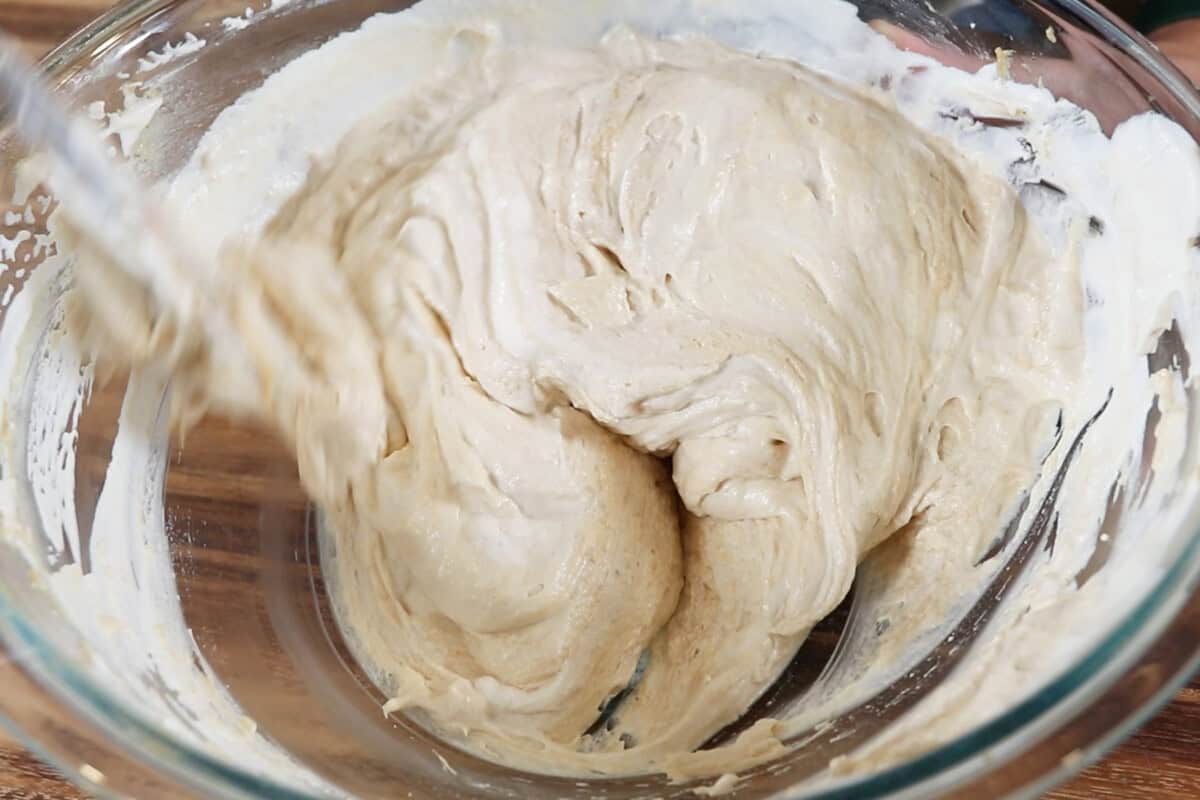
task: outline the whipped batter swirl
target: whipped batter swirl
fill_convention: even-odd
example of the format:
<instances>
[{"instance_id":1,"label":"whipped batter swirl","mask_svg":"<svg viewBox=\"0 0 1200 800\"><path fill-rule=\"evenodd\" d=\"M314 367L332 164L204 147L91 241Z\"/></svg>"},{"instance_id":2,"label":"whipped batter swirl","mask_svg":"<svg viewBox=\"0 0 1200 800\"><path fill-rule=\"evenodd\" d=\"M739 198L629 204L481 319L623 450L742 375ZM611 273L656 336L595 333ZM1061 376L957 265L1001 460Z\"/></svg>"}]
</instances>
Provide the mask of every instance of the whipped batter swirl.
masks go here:
<instances>
[{"instance_id":1,"label":"whipped batter swirl","mask_svg":"<svg viewBox=\"0 0 1200 800\"><path fill-rule=\"evenodd\" d=\"M925 516L951 517L975 538L997 534L1020 493L1034 478L1080 350L1078 279L1071 264L1052 258L1029 225L1015 193L877 100L790 63L740 53L699 37L657 41L618 27L595 49L502 44L486 28L453 34L458 62L356 127L254 241L227 247L219 269L231 290L215 298L242 334L256 369L237 373L207 343L116 283L80 274L96 303L132 309L124 324L96 316L89 327L114 350L175 370L179 409L190 418L209 409L266 419L287 436L337 543L327 570L353 646L393 698L388 711L411 709L495 758L540 769L624 773L661 769L736 719L782 672L812 627L846 596L860 558L890 535L920 536ZM604 705L632 685L600 731L587 734Z\"/></svg>"}]
</instances>

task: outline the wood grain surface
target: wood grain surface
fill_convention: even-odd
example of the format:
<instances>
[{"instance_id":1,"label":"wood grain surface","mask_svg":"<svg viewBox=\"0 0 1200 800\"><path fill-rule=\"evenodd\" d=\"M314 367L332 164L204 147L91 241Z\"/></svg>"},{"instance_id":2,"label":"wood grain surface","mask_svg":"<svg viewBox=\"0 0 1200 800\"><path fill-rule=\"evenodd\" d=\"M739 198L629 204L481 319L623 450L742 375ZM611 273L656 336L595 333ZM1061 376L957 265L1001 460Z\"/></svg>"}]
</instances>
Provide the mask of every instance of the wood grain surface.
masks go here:
<instances>
[{"instance_id":1,"label":"wood grain surface","mask_svg":"<svg viewBox=\"0 0 1200 800\"><path fill-rule=\"evenodd\" d=\"M1200 799L1200 680L1186 689L1132 739L1070 783L1047 796L1056 800L1135 800ZM111 4L102 0L0 0L0 28L20 37L31 54L39 55L85 24ZM80 800L86 796L24 750L19 744L0 730L0 800Z\"/></svg>"}]
</instances>

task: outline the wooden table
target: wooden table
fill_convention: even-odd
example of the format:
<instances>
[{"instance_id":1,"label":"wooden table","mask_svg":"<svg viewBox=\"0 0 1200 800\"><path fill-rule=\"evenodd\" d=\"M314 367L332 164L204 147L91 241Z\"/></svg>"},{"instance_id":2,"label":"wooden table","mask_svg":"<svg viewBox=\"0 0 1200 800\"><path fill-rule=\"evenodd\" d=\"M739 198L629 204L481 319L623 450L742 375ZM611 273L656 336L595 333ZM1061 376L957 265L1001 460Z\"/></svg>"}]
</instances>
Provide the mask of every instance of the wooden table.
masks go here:
<instances>
[{"instance_id":1,"label":"wooden table","mask_svg":"<svg viewBox=\"0 0 1200 800\"><path fill-rule=\"evenodd\" d=\"M1200 679L1185 690L1134 738L1073 782L1047 796L1056 800L1135 800L1200 799ZM0 27L21 37L33 55L40 54L103 11L110 3L105 0L0 0ZM82 800L85 796L0 731L0 800Z\"/></svg>"}]
</instances>

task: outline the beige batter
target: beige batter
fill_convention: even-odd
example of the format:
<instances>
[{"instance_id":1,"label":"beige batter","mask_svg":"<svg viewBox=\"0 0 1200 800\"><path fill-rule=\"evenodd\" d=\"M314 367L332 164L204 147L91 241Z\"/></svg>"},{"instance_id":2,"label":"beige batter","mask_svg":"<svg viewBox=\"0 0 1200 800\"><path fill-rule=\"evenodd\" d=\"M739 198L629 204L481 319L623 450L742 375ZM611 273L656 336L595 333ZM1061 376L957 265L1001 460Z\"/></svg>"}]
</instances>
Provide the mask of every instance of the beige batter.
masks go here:
<instances>
[{"instance_id":1,"label":"beige batter","mask_svg":"<svg viewBox=\"0 0 1200 800\"><path fill-rule=\"evenodd\" d=\"M160 316L141 292L98 270L80 270L86 333L105 336L110 350L175 370L176 400L184 422L209 409L270 420L295 446L303 478L337 536L331 579L355 648L394 698L387 709L423 711L444 732L504 761L543 770L621 773L665 769L738 717L786 666L812 626L844 599L860 558L895 531L933 516L983 540L997 534L1036 471L1079 356L1079 291L1073 263L1053 261L1031 230L1015 194L877 101L785 62L752 57L699 38L657 42L618 28L595 50L498 46L484 29L455 37L463 63L355 129L254 242L228 246L210 308L228 315L250 351L254 370L215 350L190 322ZM601 733L585 736L603 706L630 683L642 658L645 672Z\"/></svg>"}]
</instances>

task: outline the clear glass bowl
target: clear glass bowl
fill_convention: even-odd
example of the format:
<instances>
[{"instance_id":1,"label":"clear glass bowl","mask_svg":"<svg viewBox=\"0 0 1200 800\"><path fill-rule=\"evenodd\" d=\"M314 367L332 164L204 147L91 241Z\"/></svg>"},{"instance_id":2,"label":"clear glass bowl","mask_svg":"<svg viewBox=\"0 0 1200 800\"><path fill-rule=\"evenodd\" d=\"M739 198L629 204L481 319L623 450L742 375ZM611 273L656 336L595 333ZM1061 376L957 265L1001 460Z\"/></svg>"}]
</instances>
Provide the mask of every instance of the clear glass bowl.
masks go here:
<instances>
[{"instance_id":1,"label":"clear glass bowl","mask_svg":"<svg viewBox=\"0 0 1200 800\"><path fill-rule=\"evenodd\" d=\"M25 337L20 348L0 335L0 364L7 396L0 479L9 511L0 520L0 717L26 744L94 792L147 797L661 797L688 796L698 784L669 785L664 779L566 780L515 773L445 745L412 721L382 717L383 697L358 668L337 631L323 588L314 519L286 449L259 429L208 419L181 444L166 437L162 402L121 407L126 379L92 385L58 349L62 290L37 273L47 253L45 218L51 202L21 186L23 150L8 134L0 142L5 196L18 198L0 229L0 321ZM1015 596L1016 579L1038 567L1028 557L1047 533L1033 524L1004 555L1009 560L972 607L883 693L841 713L792 755L748 772L730 796L815 798L1033 795L1097 759L1166 701L1196 668L1200 635L1200 525L1193 486L1176 493L1173 524L1154 534L1169 566L1136 591L1066 670L1051 676L998 715L933 749L852 777L835 775L828 763L878 734L947 676L998 608ZM397 0L295 0L247 10L242 1L152 0L120 6L47 56L42 67L61 95L80 110L102 100L110 111L126 102L120 88L136 75L142 93L163 101L131 158L146 179L166 177L181 167L216 114L288 61L379 12L406 7ZM1014 80L1034 79L1045 59L1075 60L1094 85L1077 99L1103 97L1106 126L1147 109L1158 109L1200 137L1200 98L1148 43L1097 5L1079 0L963 5L863 0L859 15L890 20L955 53L987 59L999 47L1014 51ZM872 591L861 583L856 597L821 627L756 714L785 710L856 642L855 613ZM114 462L145 476L146 497L122 510L129 525L92 525ZM113 446L117 427L135 418L162 443L144 461ZM1138 554L1114 532L1096 547L1095 571L1124 569ZM1181 340L1168 334L1159 345L1162 361L1186 372L1191 362ZM54 503L50 476L68 474L73 508ZM50 439L63 460L55 471L40 454ZM55 394L52 387L63 381L84 390ZM44 300L20 299L36 282ZM53 407L28 414L32 402Z\"/></svg>"}]
</instances>

